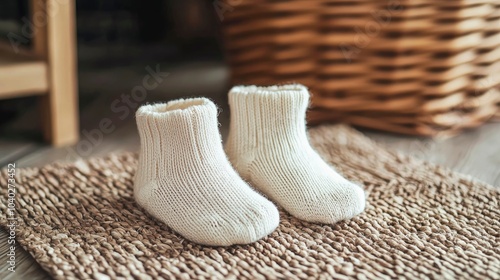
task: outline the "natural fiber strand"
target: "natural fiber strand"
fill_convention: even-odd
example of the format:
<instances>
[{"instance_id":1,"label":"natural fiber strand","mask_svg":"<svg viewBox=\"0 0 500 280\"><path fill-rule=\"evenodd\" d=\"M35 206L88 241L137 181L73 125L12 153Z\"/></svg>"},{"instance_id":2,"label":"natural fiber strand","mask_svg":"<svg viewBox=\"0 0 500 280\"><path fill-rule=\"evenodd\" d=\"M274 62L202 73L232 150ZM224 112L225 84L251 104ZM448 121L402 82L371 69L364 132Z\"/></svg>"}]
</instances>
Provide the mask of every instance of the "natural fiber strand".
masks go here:
<instances>
[{"instance_id":1,"label":"natural fiber strand","mask_svg":"<svg viewBox=\"0 0 500 280\"><path fill-rule=\"evenodd\" d=\"M187 241L147 215L135 204L132 193L132 184L137 162L136 154L126 153L69 164L55 163L42 168L18 169L16 203L18 222L16 239L55 279L194 279L205 278L254 279L349 279L386 279L399 277L418 279L500 279L500 212L499 208L500 192L495 188L440 167L386 151L357 132L344 126L322 126L310 130L311 141L320 154L347 178L364 184L368 195L368 204L365 212L356 218L338 223L332 226L302 222L281 211L281 220L279 228L269 236L251 245L225 247L210 247L198 245ZM5 228L6 222L7 174L5 170L0 175L1 215L0 224Z\"/></svg>"}]
</instances>

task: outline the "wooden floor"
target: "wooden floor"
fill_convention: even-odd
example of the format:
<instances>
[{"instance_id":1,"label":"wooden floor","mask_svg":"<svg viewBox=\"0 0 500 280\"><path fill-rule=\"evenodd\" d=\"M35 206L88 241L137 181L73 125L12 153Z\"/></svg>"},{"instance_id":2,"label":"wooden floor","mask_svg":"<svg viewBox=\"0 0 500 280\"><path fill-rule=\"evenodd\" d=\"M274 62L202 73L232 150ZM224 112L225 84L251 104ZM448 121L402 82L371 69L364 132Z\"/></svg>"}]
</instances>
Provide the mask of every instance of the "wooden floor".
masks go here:
<instances>
[{"instance_id":1,"label":"wooden floor","mask_svg":"<svg viewBox=\"0 0 500 280\"><path fill-rule=\"evenodd\" d=\"M479 128L446 140L438 140L401 136L371 131L363 131L366 135L389 149L394 150L433 162L472 176L495 186L500 186L500 123L490 123ZM118 92L81 98L81 131L91 131L96 128L103 117L111 118L116 128L113 132L106 135L81 156L86 157L98 156L117 151L138 151L139 141L132 112L123 121L110 108L111 104L126 91L127 85L120 84ZM173 99L186 95L191 96L208 96L222 107L222 112L219 116L223 138L226 137L229 117L227 106L225 81L227 77L225 69L219 65L203 65L214 68L212 77L207 77L203 71L194 72L192 67L171 70L173 78L167 81L148 95L147 101L152 102ZM52 148L41 143L14 134L37 118L35 110L27 110L25 114L0 129L0 166L4 167L9 163L15 163L18 168L44 165L53 161L77 159L78 145L67 148ZM16 266L16 273L11 273L6 270L7 237L6 231L2 229L0 233L0 279L50 279L47 273L43 271L30 255L21 248L17 247ZM96 77L80 77L81 82L90 81ZM198 81L197 86L189 82L193 80ZM127 89L133 88L133 81ZM89 140L83 136L82 141ZM195 69L200 69L199 64Z\"/></svg>"}]
</instances>

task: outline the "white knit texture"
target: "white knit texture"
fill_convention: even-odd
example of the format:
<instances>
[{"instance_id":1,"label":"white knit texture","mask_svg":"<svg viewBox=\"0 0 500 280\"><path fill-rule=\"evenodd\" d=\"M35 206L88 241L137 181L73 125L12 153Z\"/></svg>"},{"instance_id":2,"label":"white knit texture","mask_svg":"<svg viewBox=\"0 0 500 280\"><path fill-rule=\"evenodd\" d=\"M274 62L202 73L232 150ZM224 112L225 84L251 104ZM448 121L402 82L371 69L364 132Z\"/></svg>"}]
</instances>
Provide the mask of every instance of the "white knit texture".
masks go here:
<instances>
[{"instance_id":1,"label":"white knit texture","mask_svg":"<svg viewBox=\"0 0 500 280\"><path fill-rule=\"evenodd\" d=\"M301 85L284 85L267 87L245 86L239 86L232 88L229 94L229 101L231 112L230 130L227 143L225 148L231 162L242 177L248 181L256 188L283 207L290 213L298 218L306 221L332 224L344 219L348 219L362 212L365 207L365 195L362 188L348 181L340 175L321 158L309 143L306 130L305 115L309 100L309 94L307 88Z\"/></svg>"},{"instance_id":2,"label":"white knit texture","mask_svg":"<svg viewBox=\"0 0 500 280\"><path fill-rule=\"evenodd\" d=\"M256 192L243 181L232 167L224 153L217 125L217 108L210 100L202 98L171 101L166 104L147 105L139 108L136 114L136 118L141 141L141 147L137 173L135 177L134 194L137 203L152 215L189 240L205 245L224 246L251 243L271 233L279 225L279 214L274 204Z\"/></svg>"}]
</instances>

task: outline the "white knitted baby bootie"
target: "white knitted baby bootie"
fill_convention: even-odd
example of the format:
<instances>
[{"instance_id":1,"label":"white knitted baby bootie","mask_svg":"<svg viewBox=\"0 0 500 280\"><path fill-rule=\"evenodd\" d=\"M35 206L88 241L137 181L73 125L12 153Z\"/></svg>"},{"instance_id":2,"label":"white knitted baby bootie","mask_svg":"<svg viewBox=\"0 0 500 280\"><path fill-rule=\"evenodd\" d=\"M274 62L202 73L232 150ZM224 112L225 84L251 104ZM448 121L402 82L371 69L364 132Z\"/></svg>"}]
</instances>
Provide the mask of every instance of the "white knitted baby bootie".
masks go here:
<instances>
[{"instance_id":1,"label":"white knitted baby bootie","mask_svg":"<svg viewBox=\"0 0 500 280\"><path fill-rule=\"evenodd\" d=\"M226 147L226 151L233 165L243 178L250 182L253 186L281 205L290 213L300 219L311 222L330 223L335 223L341 220L350 218L362 212L365 207L365 195L363 189L348 181L340 175L322 159L310 145L306 133L305 115L308 104L309 96L307 88L301 85L288 85L267 87L243 86L234 87L229 94L229 101L231 112L231 116L229 136Z\"/></svg>"},{"instance_id":2,"label":"white knitted baby bootie","mask_svg":"<svg viewBox=\"0 0 500 280\"><path fill-rule=\"evenodd\" d=\"M243 181L232 167L224 153L217 125L217 108L212 102L204 98L178 100L163 104L141 106L136 113L137 123L141 141L140 156L134 186L134 195L138 204L155 217L189 240L202 244L226 246L234 244L244 244L256 241L272 232L279 225L279 214L274 204L253 190Z\"/></svg>"}]
</instances>

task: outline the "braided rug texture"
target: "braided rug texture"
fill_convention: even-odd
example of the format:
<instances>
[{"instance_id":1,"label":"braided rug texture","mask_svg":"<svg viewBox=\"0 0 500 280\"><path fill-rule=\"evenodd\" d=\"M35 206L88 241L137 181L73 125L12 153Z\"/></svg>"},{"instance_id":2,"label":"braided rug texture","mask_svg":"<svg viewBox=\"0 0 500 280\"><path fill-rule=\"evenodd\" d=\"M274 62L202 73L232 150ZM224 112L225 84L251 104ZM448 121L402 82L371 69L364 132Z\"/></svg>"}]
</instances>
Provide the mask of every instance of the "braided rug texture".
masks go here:
<instances>
[{"instance_id":1,"label":"braided rug texture","mask_svg":"<svg viewBox=\"0 0 500 280\"><path fill-rule=\"evenodd\" d=\"M360 216L331 226L303 222L280 210L281 222L279 228L269 236L253 244L223 248L202 246L189 242L143 212L133 200L132 184L137 162L136 154L126 153L69 164L55 163L42 168L19 169L17 177L16 209L18 218L17 241L56 279L197 279L201 278L254 279L381 279L402 278L427 279L500 279L500 192L492 187L446 169L387 151L352 129L344 126L322 126L310 130L311 141L318 151L339 171L350 179L365 185L368 196L367 210ZM6 169L0 178L2 214L0 224L6 227L7 195Z\"/></svg>"}]
</instances>

